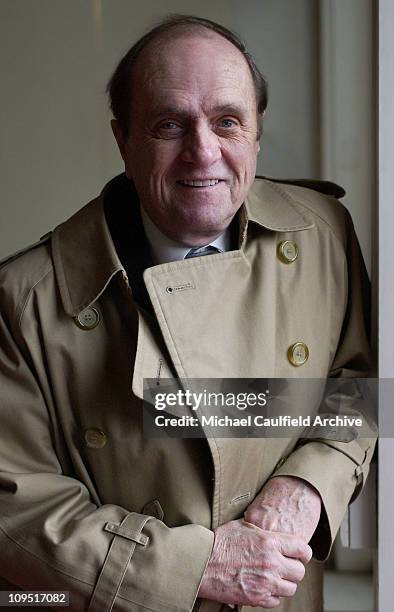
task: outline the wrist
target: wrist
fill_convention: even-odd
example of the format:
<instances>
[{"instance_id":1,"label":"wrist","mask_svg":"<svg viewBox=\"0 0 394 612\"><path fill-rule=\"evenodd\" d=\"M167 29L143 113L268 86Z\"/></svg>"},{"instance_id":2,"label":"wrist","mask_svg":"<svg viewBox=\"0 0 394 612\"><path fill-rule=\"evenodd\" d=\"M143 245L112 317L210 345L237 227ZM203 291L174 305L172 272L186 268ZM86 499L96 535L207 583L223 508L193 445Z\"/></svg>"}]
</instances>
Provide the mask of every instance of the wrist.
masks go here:
<instances>
[{"instance_id":1,"label":"wrist","mask_svg":"<svg viewBox=\"0 0 394 612\"><path fill-rule=\"evenodd\" d=\"M321 510L321 498L316 489L304 480L291 476L280 476L271 478L246 510L244 516L245 520L265 530L299 535L309 542L319 522Z\"/></svg>"}]
</instances>

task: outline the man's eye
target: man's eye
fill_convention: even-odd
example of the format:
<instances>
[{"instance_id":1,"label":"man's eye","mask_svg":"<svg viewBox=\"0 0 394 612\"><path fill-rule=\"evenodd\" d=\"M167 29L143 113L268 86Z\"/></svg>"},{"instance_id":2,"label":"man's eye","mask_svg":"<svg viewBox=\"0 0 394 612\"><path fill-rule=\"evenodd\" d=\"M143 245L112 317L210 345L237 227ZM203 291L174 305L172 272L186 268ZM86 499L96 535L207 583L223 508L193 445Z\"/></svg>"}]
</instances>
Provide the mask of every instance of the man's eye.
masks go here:
<instances>
[{"instance_id":1,"label":"man's eye","mask_svg":"<svg viewBox=\"0 0 394 612\"><path fill-rule=\"evenodd\" d=\"M158 124L155 130L156 137L163 139L169 139L178 138L183 132L183 127L178 122L167 120Z\"/></svg>"},{"instance_id":2,"label":"man's eye","mask_svg":"<svg viewBox=\"0 0 394 612\"><path fill-rule=\"evenodd\" d=\"M159 125L160 130L161 129L168 130L173 130L179 128L178 124L175 123L171 121L167 121Z\"/></svg>"},{"instance_id":3,"label":"man's eye","mask_svg":"<svg viewBox=\"0 0 394 612\"><path fill-rule=\"evenodd\" d=\"M224 118L220 120L220 126L226 128L231 128L236 127L237 123L234 119L228 118Z\"/></svg>"}]
</instances>

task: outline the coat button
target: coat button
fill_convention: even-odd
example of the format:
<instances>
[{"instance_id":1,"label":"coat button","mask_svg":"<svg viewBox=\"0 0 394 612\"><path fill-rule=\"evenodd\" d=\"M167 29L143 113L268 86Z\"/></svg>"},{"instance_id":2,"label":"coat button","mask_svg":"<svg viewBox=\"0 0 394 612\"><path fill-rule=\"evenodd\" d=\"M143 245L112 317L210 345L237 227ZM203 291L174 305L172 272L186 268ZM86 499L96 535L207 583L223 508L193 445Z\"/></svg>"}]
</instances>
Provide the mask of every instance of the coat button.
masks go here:
<instances>
[{"instance_id":1,"label":"coat button","mask_svg":"<svg viewBox=\"0 0 394 612\"><path fill-rule=\"evenodd\" d=\"M100 315L98 310L93 307L89 307L80 312L74 319L74 321L79 328L85 330L90 330L95 328L98 324L100 320Z\"/></svg>"},{"instance_id":2,"label":"coat button","mask_svg":"<svg viewBox=\"0 0 394 612\"><path fill-rule=\"evenodd\" d=\"M84 437L87 448L94 448L101 449L106 445L107 441L107 437L105 433L101 430L97 428L90 428L85 431Z\"/></svg>"},{"instance_id":3,"label":"coat button","mask_svg":"<svg viewBox=\"0 0 394 612\"><path fill-rule=\"evenodd\" d=\"M302 342L297 342L292 345L288 348L287 355L290 362L293 366L297 367L302 365L308 360L309 354L309 350L306 344Z\"/></svg>"},{"instance_id":4,"label":"coat button","mask_svg":"<svg viewBox=\"0 0 394 612\"><path fill-rule=\"evenodd\" d=\"M288 240L281 242L278 246L278 256L281 261L286 264L292 263L297 259L298 255L298 245L293 241Z\"/></svg>"}]
</instances>

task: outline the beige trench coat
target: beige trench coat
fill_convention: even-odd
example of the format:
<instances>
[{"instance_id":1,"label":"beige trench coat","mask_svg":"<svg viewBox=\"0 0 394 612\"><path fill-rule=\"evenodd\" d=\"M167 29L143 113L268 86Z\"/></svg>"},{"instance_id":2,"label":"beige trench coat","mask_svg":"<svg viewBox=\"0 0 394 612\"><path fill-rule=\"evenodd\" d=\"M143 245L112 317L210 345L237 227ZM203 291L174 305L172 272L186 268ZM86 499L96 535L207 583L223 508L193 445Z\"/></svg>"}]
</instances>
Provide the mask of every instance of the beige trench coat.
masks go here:
<instances>
[{"instance_id":1,"label":"beige trench coat","mask_svg":"<svg viewBox=\"0 0 394 612\"><path fill-rule=\"evenodd\" d=\"M220 604L196 600L199 584L213 544L213 528L239 517L272 474L295 475L311 483L321 495L325 509L314 539L315 558L325 559L349 501L365 480L374 441L362 439L343 442L332 439L312 441L296 449L297 439L146 439L142 433L142 378L169 377L288 377L365 376L370 364L365 329L366 278L350 217L335 198L304 187L256 179L242 210L239 250L155 266L145 270L144 278L154 310L154 316L136 307L105 221L101 196L87 205L37 246L1 265L0 392L0 576L23 589L70 590L70 610L187 612L193 609L218 612ZM311 562L297 595L282 608L293 611L316 612L320 609L321 563ZM311 356L303 366L296 368L287 359L288 346L297 341L306 342ZM288 266L277 257L278 243L288 239L297 242L300 256ZM76 316L92 305L101 316L97 327L82 330L76 323ZM189 284L194 289L169 293L165 288Z\"/></svg>"}]
</instances>

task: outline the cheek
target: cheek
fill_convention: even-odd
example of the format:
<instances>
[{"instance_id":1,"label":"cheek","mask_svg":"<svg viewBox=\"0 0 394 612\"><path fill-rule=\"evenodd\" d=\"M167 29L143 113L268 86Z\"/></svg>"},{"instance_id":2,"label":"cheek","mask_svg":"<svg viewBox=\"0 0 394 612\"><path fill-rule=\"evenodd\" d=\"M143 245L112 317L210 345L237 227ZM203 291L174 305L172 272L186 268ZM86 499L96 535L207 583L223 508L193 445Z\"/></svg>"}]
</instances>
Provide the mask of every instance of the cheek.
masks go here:
<instances>
[{"instance_id":1,"label":"cheek","mask_svg":"<svg viewBox=\"0 0 394 612\"><path fill-rule=\"evenodd\" d=\"M245 134L240 134L234 138L221 139L221 147L224 152L229 155L233 156L235 158L246 158L250 156L254 156L257 154L258 142L253 136L252 134L247 133Z\"/></svg>"},{"instance_id":2,"label":"cheek","mask_svg":"<svg viewBox=\"0 0 394 612\"><path fill-rule=\"evenodd\" d=\"M152 175L159 176L166 172L167 168L171 166L175 157L174 147L167 143L150 139L134 143L126 149L125 166L132 174L142 176Z\"/></svg>"},{"instance_id":3,"label":"cheek","mask_svg":"<svg viewBox=\"0 0 394 612\"><path fill-rule=\"evenodd\" d=\"M257 154L257 150L256 146L249 143L240 144L236 149L229 149L224 154L227 163L233 172L237 180L242 182L249 177L250 173L254 175L256 166Z\"/></svg>"},{"instance_id":4,"label":"cheek","mask_svg":"<svg viewBox=\"0 0 394 612\"><path fill-rule=\"evenodd\" d=\"M176 161L179 154L179 145L177 141L165 140L154 140L142 146L138 154L144 158L146 162L155 173L164 173L172 168Z\"/></svg>"},{"instance_id":5,"label":"cheek","mask_svg":"<svg viewBox=\"0 0 394 612\"><path fill-rule=\"evenodd\" d=\"M171 147L163 146L158 146L150 153L149 157L149 161L152 172L155 176L159 178L164 176L170 171L174 164L176 157Z\"/></svg>"},{"instance_id":6,"label":"cheek","mask_svg":"<svg viewBox=\"0 0 394 612\"><path fill-rule=\"evenodd\" d=\"M245 152L245 166L248 172L252 172L254 176L256 168L257 157L260 147L258 141L253 141L251 144L250 142L247 149Z\"/></svg>"}]
</instances>

